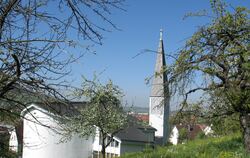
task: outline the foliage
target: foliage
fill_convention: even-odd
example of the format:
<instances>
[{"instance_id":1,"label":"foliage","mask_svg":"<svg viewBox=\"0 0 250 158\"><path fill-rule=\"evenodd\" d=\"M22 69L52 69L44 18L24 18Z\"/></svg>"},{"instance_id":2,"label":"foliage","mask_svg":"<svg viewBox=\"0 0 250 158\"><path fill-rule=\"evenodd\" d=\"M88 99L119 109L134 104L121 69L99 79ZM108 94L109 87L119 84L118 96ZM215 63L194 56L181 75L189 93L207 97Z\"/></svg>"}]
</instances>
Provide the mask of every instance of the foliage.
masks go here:
<instances>
[{"instance_id":1,"label":"foliage","mask_svg":"<svg viewBox=\"0 0 250 158\"><path fill-rule=\"evenodd\" d=\"M84 81L83 86L83 90L77 93L78 95L82 95L88 98L90 100L86 104L85 108L81 109L79 115L68 118L64 124L63 128L65 132L64 135L66 139L70 139L72 135L77 134L83 137L86 136L95 136L96 132L96 128L99 132L102 145L102 154L105 155L105 149L112 141L114 135L121 130L127 125L127 119L128 119L127 115L123 110L121 100L122 94L119 88L110 81L105 85L101 85L100 83L96 82Z\"/></svg>"},{"instance_id":2,"label":"foliage","mask_svg":"<svg viewBox=\"0 0 250 158\"><path fill-rule=\"evenodd\" d=\"M244 147L241 142L241 138L238 134L234 134L226 136L214 138L208 138L200 139L188 142L184 144L180 144L175 146L162 147L158 147L156 148L158 149L145 152L140 152L136 153L126 154L120 157L123 158L175 158L248 158L250 155L249 155L244 151Z\"/></svg>"},{"instance_id":3,"label":"foliage","mask_svg":"<svg viewBox=\"0 0 250 158\"><path fill-rule=\"evenodd\" d=\"M17 154L13 152L9 151L2 151L0 148L0 153L1 157L6 158L16 158L17 156Z\"/></svg>"},{"instance_id":4,"label":"foliage","mask_svg":"<svg viewBox=\"0 0 250 158\"><path fill-rule=\"evenodd\" d=\"M178 142L181 143L187 141L188 137L188 130L185 128L181 128L179 132Z\"/></svg>"},{"instance_id":5,"label":"foliage","mask_svg":"<svg viewBox=\"0 0 250 158\"><path fill-rule=\"evenodd\" d=\"M241 132L240 121L239 123L239 118L238 114L234 114L234 115L222 117L219 117L211 118L212 128L215 133L213 134L218 135L226 135L235 133L240 132Z\"/></svg>"},{"instance_id":6,"label":"foliage","mask_svg":"<svg viewBox=\"0 0 250 158\"><path fill-rule=\"evenodd\" d=\"M250 11L246 8L242 7L238 7L231 10L227 10L227 5L219 0L215 0L210 3L213 11L212 21L207 25L200 27L186 43L185 47L180 51L173 70L171 80L175 82L178 87L179 92L184 95L184 100L182 103L182 108L187 107L190 94L201 92L207 96L202 98L204 103L211 108L212 113L208 113L208 117L214 117L229 116L233 114L239 114L239 119L244 136L244 141L247 151L250 151L250 133L248 128L250 127L250 71L249 67L250 47L249 36L250 38L250 24L249 15Z\"/></svg>"},{"instance_id":7,"label":"foliage","mask_svg":"<svg viewBox=\"0 0 250 158\"><path fill-rule=\"evenodd\" d=\"M178 111L178 112L172 115L171 115L170 119L170 123L174 125L181 124L179 123L184 124L191 125L199 123L206 123L207 120L201 117L205 110L202 106L200 102L199 104L193 104L189 106L182 109L182 111Z\"/></svg>"},{"instance_id":8,"label":"foliage","mask_svg":"<svg viewBox=\"0 0 250 158\"><path fill-rule=\"evenodd\" d=\"M233 109L238 112L241 108L248 111L248 106L249 101L247 95L249 92L249 70L245 65L249 65L249 49L248 51L249 43L249 28L248 10L245 8L235 8L235 13L232 13L225 11L221 13L222 15L213 19L212 24L207 26L202 27L193 35L191 39L187 41L185 48L181 52L176 63L175 71L177 79L181 80L188 84L191 79L195 80L197 73L204 75L206 81L197 87L188 91L185 95L201 90L209 92L211 93L209 95L215 96L222 95L218 97L221 98L223 95L223 100L227 99L229 104L225 107L229 110ZM237 103L242 100L241 104ZM234 96L236 98L228 98Z\"/></svg>"},{"instance_id":9,"label":"foliage","mask_svg":"<svg viewBox=\"0 0 250 158\"><path fill-rule=\"evenodd\" d=\"M203 139L207 138L207 137L204 132L199 132L196 137L196 139Z\"/></svg>"},{"instance_id":10,"label":"foliage","mask_svg":"<svg viewBox=\"0 0 250 158\"><path fill-rule=\"evenodd\" d=\"M6 132L1 131L0 134L0 141L1 139L0 144L0 157L7 158L13 158L17 157L16 153L13 152L9 150L9 138L10 136L7 130Z\"/></svg>"}]
</instances>

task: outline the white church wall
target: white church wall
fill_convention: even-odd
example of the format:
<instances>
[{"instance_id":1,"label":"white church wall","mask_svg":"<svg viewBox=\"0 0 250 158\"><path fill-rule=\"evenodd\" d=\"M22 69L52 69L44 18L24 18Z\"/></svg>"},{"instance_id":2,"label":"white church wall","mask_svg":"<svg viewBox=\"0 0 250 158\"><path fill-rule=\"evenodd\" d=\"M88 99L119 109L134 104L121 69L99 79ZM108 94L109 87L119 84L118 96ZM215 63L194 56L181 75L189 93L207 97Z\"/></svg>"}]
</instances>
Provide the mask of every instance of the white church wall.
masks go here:
<instances>
[{"instance_id":1,"label":"white church wall","mask_svg":"<svg viewBox=\"0 0 250 158\"><path fill-rule=\"evenodd\" d=\"M160 137L164 136L163 135L163 113L164 109L163 107L165 106L161 105L163 101L163 97L150 97L150 103L149 120L149 125L150 125L158 130L155 132L155 136Z\"/></svg>"},{"instance_id":2,"label":"white church wall","mask_svg":"<svg viewBox=\"0 0 250 158\"><path fill-rule=\"evenodd\" d=\"M23 158L58 158L89 158L92 154L92 150L93 138L85 139L87 138L81 138L77 136L73 136L68 142L60 143L61 137L54 129L57 129L59 126L55 120L46 113L36 109L35 109L25 115L26 120L24 120L24 133L23 131L24 137ZM51 129L38 124L38 122L42 124L53 128Z\"/></svg>"},{"instance_id":3,"label":"white church wall","mask_svg":"<svg viewBox=\"0 0 250 158\"><path fill-rule=\"evenodd\" d=\"M158 137L162 137L163 135L163 116L162 116L151 114L149 120L150 118L150 125L158 130L155 132L155 136Z\"/></svg>"}]
</instances>

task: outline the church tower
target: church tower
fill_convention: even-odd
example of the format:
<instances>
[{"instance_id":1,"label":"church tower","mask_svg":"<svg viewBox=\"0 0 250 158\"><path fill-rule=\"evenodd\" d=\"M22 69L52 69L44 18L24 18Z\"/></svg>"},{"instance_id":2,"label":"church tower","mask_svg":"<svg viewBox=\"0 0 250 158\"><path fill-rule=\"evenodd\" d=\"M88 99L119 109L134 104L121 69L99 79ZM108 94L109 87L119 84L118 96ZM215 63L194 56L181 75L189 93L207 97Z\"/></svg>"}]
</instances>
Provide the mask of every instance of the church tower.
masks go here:
<instances>
[{"instance_id":1,"label":"church tower","mask_svg":"<svg viewBox=\"0 0 250 158\"><path fill-rule=\"evenodd\" d=\"M161 144L162 145L166 144L169 137L169 123L170 99L169 94L168 81L167 76L164 70L166 69L166 65L164 51L163 41L162 34L162 29L160 32L160 39L157 53L157 57L156 62L154 75L150 97L149 106L149 124L153 127L157 129L156 133L155 134L157 143Z\"/></svg>"}]
</instances>

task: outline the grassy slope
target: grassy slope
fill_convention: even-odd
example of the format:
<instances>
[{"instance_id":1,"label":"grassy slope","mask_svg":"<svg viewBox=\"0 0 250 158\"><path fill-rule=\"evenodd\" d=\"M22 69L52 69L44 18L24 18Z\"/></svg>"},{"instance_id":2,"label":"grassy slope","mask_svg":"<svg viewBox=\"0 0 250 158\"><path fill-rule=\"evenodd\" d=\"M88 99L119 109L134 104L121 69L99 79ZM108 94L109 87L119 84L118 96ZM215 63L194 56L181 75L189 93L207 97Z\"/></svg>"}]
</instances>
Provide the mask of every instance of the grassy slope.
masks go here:
<instances>
[{"instance_id":1,"label":"grassy slope","mask_svg":"<svg viewBox=\"0 0 250 158\"><path fill-rule=\"evenodd\" d=\"M127 154L121 157L122 158L250 158L250 156L245 153L243 145L240 136L235 134L235 135L226 136L222 137L214 138L210 138L199 140L191 141L185 144L181 144L176 146L158 147L156 150L146 150L143 152Z\"/></svg>"}]
</instances>

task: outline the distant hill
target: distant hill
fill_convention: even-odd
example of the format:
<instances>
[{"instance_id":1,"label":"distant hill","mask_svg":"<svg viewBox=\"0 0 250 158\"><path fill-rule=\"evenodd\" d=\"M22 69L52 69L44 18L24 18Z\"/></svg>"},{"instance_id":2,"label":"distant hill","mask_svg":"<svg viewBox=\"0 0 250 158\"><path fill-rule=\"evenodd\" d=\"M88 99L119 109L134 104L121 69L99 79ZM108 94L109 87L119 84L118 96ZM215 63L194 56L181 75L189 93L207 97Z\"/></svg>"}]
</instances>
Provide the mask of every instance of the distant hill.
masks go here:
<instances>
[{"instance_id":1,"label":"distant hill","mask_svg":"<svg viewBox=\"0 0 250 158\"><path fill-rule=\"evenodd\" d=\"M139 107L133 106L135 107L125 107L125 111L131 111L135 113L149 113L149 108L147 107ZM173 115L177 113L179 111L175 110L177 111L170 111L170 115Z\"/></svg>"},{"instance_id":2,"label":"distant hill","mask_svg":"<svg viewBox=\"0 0 250 158\"><path fill-rule=\"evenodd\" d=\"M125 111L130 111L136 113L149 113L149 108L147 107L139 107L133 106L135 107L125 107Z\"/></svg>"}]
</instances>

